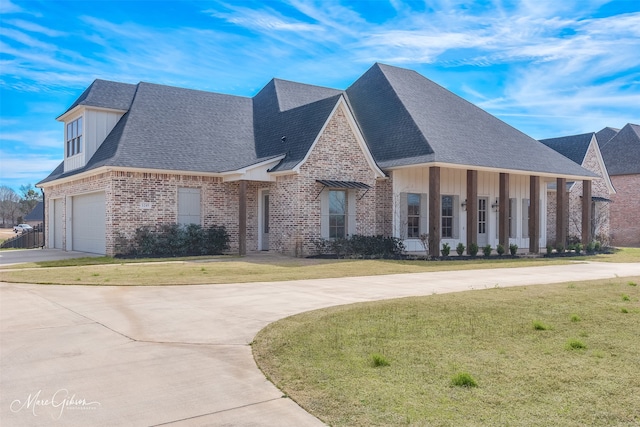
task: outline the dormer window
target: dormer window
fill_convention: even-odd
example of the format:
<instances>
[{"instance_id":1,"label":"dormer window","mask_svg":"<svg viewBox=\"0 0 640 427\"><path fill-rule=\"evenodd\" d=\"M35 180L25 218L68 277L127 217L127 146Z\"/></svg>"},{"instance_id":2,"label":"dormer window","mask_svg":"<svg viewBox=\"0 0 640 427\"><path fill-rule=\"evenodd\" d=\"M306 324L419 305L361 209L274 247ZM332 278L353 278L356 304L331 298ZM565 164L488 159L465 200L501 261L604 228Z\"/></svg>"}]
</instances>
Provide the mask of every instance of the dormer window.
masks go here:
<instances>
[{"instance_id":1,"label":"dormer window","mask_svg":"<svg viewBox=\"0 0 640 427\"><path fill-rule=\"evenodd\" d=\"M67 124L66 135L66 149L67 157L70 157L80 153L82 149L82 117L81 117Z\"/></svg>"}]
</instances>

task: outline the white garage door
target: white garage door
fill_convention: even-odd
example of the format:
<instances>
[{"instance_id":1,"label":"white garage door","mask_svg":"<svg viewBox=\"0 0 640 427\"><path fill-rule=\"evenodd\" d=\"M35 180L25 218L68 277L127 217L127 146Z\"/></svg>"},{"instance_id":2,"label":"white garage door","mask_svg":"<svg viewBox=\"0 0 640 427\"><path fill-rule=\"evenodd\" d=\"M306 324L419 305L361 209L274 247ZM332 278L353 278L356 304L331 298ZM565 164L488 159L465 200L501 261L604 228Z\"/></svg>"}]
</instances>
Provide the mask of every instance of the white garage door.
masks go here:
<instances>
[{"instance_id":1,"label":"white garage door","mask_svg":"<svg viewBox=\"0 0 640 427\"><path fill-rule=\"evenodd\" d=\"M105 196L103 192L73 197L72 208L72 250L78 251L102 254L106 253L105 204Z\"/></svg>"},{"instance_id":2,"label":"white garage door","mask_svg":"<svg viewBox=\"0 0 640 427\"><path fill-rule=\"evenodd\" d=\"M52 220L53 228L53 237L52 239L54 248L61 249L63 241L63 199L55 199L53 202L53 222Z\"/></svg>"}]
</instances>

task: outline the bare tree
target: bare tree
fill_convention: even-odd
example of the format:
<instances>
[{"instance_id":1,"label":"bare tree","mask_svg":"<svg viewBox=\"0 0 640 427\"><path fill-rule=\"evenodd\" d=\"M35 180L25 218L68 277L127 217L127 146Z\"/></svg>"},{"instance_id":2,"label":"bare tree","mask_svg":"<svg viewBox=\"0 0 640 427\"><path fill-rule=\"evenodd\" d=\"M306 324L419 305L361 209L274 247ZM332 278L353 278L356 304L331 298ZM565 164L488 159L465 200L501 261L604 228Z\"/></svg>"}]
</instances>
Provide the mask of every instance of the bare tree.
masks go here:
<instances>
[{"instance_id":1,"label":"bare tree","mask_svg":"<svg viewBox=\"0 0 640 427\"><path fill-rule=\"evenodd\" d=\"M20 197L14 190L7 186L0 186L0 214L2 217L2 223L3 227L7 226L7 221L9 226L15 224L16 220L20 213Z\"/></svg>"}]
</instances>

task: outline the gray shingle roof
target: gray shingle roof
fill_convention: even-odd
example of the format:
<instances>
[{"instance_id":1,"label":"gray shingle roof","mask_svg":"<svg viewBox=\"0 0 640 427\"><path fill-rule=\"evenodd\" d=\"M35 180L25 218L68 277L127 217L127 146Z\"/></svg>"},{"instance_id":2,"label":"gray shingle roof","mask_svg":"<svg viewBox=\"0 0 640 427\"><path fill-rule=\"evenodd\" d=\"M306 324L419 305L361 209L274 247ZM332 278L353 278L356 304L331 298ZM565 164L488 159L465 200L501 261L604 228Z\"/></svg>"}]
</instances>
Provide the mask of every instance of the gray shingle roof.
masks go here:
<instances>
[{"instance_id":1,"label":"gray shingle roof","mask_svg":"<svg viewBox=\"0 0 640 427\"><path fill-rule=\"evenodd\" d=\"M24 217L24 221L43 221L44 217L44 203L40 200L33 209Z\"/></svg>"},{"instance_id":2,"label":"gray shingle roof","mask_svg":"<svg viewBox=\"0 0 640 427\"><path fill-rule=\"evenodd\" d=\"M602 156L610 176L634 174L640 174L640 126L630 123L625 126L601 148Z\"/></svg>"},{"instance_id":3,"label":"gray shingle roof","mask_svg":"<svg viewBox=\"0 0 640 427\"><path fill-rule=\"evenodd\" d=\"M108 81L96 79L65 112L61 116L70 111L78 105L82 105L103 108L107 108L126 111L129 110L137 89L137 85Z\"/></svg>"},{"instance_id":4,"label":"gray shingle roof","mask_svg":"<svg viewBox=\"0 0 640 427\"><path fill-rule=\"evenodd\" d=\"M610 127L606 127L595 133L596 134L596 138L600 148L601 148L614 136L618 133L620 129Z\"/></svg>"},{"instance_id":5,"label":"gray shingle roof","mask_svg":"<svg viewBox=\"0 0 640 427\"><path fill-rule=\"evenodd\" d=\"M594 133L586 133L583 134L547 139L540 140L540 142L580 165L583 163L585 157L590 143Z\"/></svg>"},{"instance_id":6,"label":"gray shingle roof","mask_svg":"<svg viewBox=\"0 0 640 427\"><path fill-rule=\"evenodd\" d=\"M272 171L279 171L290 170L303 160L337 102L342 92L338 90L274 79L261 90L253 99L255 143L257 155L261 157L275 156L285 154L286 156Z\"/></svg>"},{"instance_id":7,"label":"gray shingle roof","mask_svg":"<svg viewBox=\"0 0 640 427\"><path fill-rule=\"evenodd\" d=\"M199 91L146 83L135 85L96 80L67 111L80 105L117 109L127 111L84 167L64 174L61 164L43 183L103 166L114 166L213 173L235 170L283 155L286 157L272 170L289 171L303 160L341 96L345 96L376 162L382 167L438 162L484 167L587 176L591 173L484 111L413 71L380 64L376 64L345 91L274 79L252 98Z\"/></svg>"},{"instance_id":8,"label":"gray shingle roof","mask_svg":"<svg viewBox=\"0 0 640 427\"><path fill-rule=\"evenodd\" d=\"M376 160L382 168L431 161L474 166L587 176L593 175L554 151L414 71L380 64L376 64L347 90L350 102Z\"/></svg>"}]
</instances>

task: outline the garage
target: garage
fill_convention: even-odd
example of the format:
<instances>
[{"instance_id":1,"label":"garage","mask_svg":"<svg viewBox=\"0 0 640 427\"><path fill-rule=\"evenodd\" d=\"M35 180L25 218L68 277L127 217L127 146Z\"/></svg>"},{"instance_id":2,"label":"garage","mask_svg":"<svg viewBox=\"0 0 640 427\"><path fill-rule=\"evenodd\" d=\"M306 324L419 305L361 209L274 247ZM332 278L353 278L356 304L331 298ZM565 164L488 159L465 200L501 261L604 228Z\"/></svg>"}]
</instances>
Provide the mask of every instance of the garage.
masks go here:
<instances>
[{"instance_id":1,"label":"garage","mask_svg":"<svg viewBox=\"0 0 640 427\"><path fill-rule=\"evenodd\" d=\"M63 199L54 199L52 205L53 210L52 215L53 219L51 223L53 224L52 235L51 241L53 242L53 248L59 249L63 249L63 210L64 206L63 203Z\"/></svg>"},{"instance_id":2,"label":"garage","mask_svg":"<svg viewBox=\"0 0 640 427\"><path fill-rule=\"evenodd\" d=\"M105 196L104 192L100 192L76 196L72 199L72 250L100 254L106 254L105 200Z\"/></svg>"}]
</instances>

